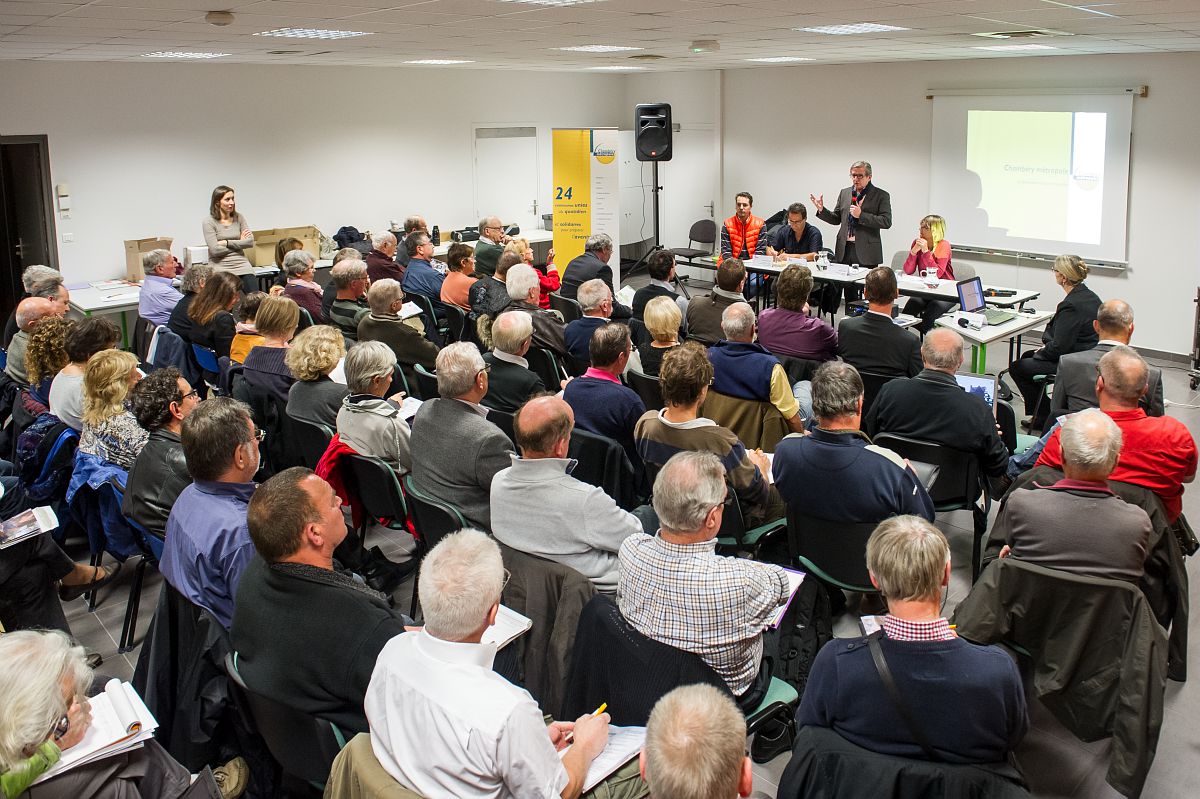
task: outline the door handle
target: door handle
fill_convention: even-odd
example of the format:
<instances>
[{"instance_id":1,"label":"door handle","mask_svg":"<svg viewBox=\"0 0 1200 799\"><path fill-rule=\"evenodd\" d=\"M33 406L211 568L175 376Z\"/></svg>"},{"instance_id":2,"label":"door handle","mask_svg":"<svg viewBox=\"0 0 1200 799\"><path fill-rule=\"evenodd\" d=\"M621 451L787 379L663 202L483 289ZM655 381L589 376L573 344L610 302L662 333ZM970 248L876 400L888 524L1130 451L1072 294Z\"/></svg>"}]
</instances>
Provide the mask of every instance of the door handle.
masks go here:
<instances>
[{"instance_id":1,"label":"door handle","mask_svg":"<svg viewBox=\"0 0 1200 799\"><path fill-rule=\"evenodd\" d=\"M710 218L715 218L715 202L711 202L704 206L708 209L710 214Z\"/></svg>"},{"instance_id":2,"label":"door handle","mask_svg":"<svg viewBox=\"0 0 1200 799\"><path fill-rule=\"evenodd\" d=\"M19 258L24 259L24 253L25 247L22 239L18 239L18 240L14 248L18 257Z\"/></svg>"}]
</instances>

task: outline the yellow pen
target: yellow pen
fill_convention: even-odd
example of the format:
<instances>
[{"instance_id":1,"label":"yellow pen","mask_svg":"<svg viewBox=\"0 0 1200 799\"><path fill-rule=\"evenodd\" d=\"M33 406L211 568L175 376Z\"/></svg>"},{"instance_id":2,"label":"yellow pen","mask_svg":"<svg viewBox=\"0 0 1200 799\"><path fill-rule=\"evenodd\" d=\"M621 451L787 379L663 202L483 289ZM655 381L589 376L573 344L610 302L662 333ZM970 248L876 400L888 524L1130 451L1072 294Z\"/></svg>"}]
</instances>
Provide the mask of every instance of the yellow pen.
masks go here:
<instances>
[{"instance_id":1,"label":"yellow pen","mask_svg":"<svg viewBox=\"0 0 1200 799\"><path fill-rule=\"evenodd\" d=\"M604 702L590 715L593 717L597 717L605 711L608 703ZM573 730L565 735L563 740L567 743L573 742Z\"/></svg>"}]
</instances>

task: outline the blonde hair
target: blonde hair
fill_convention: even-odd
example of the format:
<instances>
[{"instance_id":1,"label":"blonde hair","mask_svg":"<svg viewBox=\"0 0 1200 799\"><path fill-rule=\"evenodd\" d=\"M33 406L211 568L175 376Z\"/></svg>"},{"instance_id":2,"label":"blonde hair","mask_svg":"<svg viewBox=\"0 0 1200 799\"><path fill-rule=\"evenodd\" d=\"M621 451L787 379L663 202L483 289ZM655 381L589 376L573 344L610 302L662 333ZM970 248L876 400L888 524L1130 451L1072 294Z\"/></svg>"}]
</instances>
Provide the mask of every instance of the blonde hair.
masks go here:
<instances>
[{"instance_id":1,"label":"blonde hair","mask_svg":"<svg viewBox=\"0 0 1200 799\"><path fill-rule=\"evenodd\" d=\"M921 227L928 227L931 234L929 244L931 250L935 248L938 244L945 239L945 222L944 218L938 215L931 214L924 217L921 221Z\"/></svg>"},{"instance_id":2,"label":"blonde hair","mask_svg":"<svg viewBox=\"0 0 1200 799\"><path fill-rule=\"evenodd\" d=\"M682 799L706 799L735 796L741 775L745 756L746 723L743 714L728 695L712 685L694 684L677 688L662 697L653 707L646 726L645 753L645 776L652 795Z\"/></svg>"},{"instance_id":3,"label":"blonde hair","mask_svg":"<svg viewBox=\"0 0 1200 799\"><path fill-rule=\"evenodd\" d=\"M262 300L255 316L255 325L260 335L290 338L294 333L299 320L299 308L296 302L289 298L281 296L269 296Z\"/></svg>"},{"instance_id":4,"label":"blonde hair","mask_svg":"<svg viewBox=\"0 0 1200 799\"><path fill-rule=\"evenodd\" d=\"M125 351L110 349L96 354L88 361L84 372L83 389L83 422L95 426L124 411L124 402L130 390L128 375L138 364L138 358L131 353Z\"/></svg>"},{"instance_id":5,"label":"blonde hair","mask_svg":"<svg viewBox=\"0 0 1200 799\"><path fill-rule=\"evenodd\" d=\"M1076 285L1084 281L1088 275L1090 269L1078 255L1065 254L1057 257L1054 262L1053 269L1060 274L1070 285Z\"/></svg>"},{"instance_id":6,"label":"blonde hair","mask_svg":"<svg viewBox=\"0 0 1200 799\"><path fill-rule=\"evenodd\" d=\"M681 312L677 304L671 297L660 296L652 299L646 304L644 312L644 323L656 342L668 343L676 340L682 318Z\"/></svg>"},{"instance_id":7,"label":"blonde hair","mask_svg":"<svg viewBox=\"0 0 1200 799\"><path fill-rule=\"evenodd\" d=\"M521 238L517 238L511 240L504 248L503 252L512 252L521 256L523 261L526 252L532 252L532 248L527 239Z\"/></svg>"},{"instance_id":8,"label":"blonde hair","mask_svg":"<svg viewBox=\"0 0 1200 799\"><path fill-rule=\"evenodd\" d=\"M285 365L299 381L313 381L327 375L345 355L345 341L341 332L336 328L329 325L314 325L302 331L294 339L291 347L285 355Z\"/></svg>"},{"instance_id":9,"label":"blonde hair","mask_svg":"<svg viewBox=\"0 0 1200 799\"><path fill-rule=\"evenodd\" d=\"M944 534L930 522L918 516L903 515L891 517L880 522L868 540L866 551L866 560L869 571L874 576L879 589L885 598L892 601L918 601L934 599L939 596L946 565L950 562L950 549Z\"/></svg>"}]
</instances>

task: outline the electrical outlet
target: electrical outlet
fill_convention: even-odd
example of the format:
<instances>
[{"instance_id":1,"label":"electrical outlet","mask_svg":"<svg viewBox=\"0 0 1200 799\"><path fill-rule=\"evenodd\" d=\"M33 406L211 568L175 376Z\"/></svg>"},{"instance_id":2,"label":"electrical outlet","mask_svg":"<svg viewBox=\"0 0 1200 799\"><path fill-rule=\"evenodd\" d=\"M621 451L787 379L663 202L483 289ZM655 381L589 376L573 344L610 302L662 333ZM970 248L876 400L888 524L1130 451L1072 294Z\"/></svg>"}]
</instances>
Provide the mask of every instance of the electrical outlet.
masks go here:
<instances>
[{"instance_id":1,"label":"electrical outlet","mask_svg":"<svg viewBox=\"0 0 1200 799\"><path fill-rule=\"evenodd\" d=\"M74 243L74 233L64 232L62 235L63 243Z\"/></svg>"}]
</instances>

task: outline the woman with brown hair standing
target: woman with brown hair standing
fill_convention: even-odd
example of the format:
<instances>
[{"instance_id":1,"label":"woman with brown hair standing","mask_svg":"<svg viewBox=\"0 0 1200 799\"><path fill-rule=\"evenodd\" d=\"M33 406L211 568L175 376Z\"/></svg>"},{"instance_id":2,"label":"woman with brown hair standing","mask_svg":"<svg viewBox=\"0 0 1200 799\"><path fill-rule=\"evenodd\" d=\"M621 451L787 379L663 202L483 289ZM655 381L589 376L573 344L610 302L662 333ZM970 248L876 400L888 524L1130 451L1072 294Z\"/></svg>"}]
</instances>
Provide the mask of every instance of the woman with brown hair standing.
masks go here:
<instances>
[{"instance_id":1,"label":"woman with brown hair standing","mask_svg":"<svg viewBox=\"0 0 1200 799\"><path fill-rule=\"evenodd\" d=\"M248 293L255 290L257 285L254 268L244 255L244 251L254 246L253 234L242 214L237 211L234 190L222 184L214 189L210 202L209 214L202 222L203 233L209 252L209 262L219 272L227 272L240 278L243 292Z\"/></svg>"}]
</instances>

